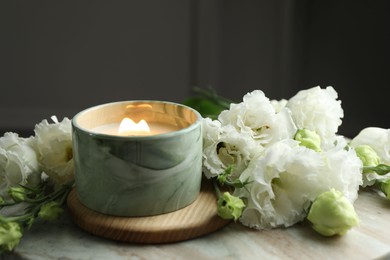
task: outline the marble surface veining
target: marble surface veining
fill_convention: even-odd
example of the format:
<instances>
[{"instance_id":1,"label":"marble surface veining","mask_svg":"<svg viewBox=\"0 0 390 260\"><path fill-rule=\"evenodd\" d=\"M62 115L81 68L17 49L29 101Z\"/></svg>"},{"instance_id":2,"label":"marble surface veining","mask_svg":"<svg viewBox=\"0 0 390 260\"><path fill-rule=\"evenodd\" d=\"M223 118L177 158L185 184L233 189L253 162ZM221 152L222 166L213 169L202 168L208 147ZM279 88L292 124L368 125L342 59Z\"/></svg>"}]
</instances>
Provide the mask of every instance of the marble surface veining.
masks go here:
<instances>
[{"instance_id":1,"label":"marble surface veining","mask_svg":"<svg viewBox=\"0 0 390 260\"><path fill-rule=\"evenodd\" d=\"M390 202L371 192L362 191L355 205L361 221L360 226L352 229L344 236L340 237L326 238L319 235L312 230L307 222L285 229L276 229L264 231L252 230L233 222L219 231L191 240L171 244L141 245L114 241L94 236L78 228L70 219L66 211L60 220L48 223L37 223L27 232L14 253L3 255L4 259L29 259L33 260L60 259L89 259L93 260L124 259L224 259L328 259L336 260L340 259L390 259Z\"/></svg>"},{"instance_id":2,"label":"marble surface veining","mask_svg":"<svg viewBox=\"0 0 390 260\"><path fill-rule=\"evenodd\" d=\"M74 151L76 186L80 201L86 206L98 212L121 216L145 216L159 214L173 211L188 205L194 201L199 193L202 173L202 135L200 123L197 127L184 133L179 133L175 135L149 139L114 139L91 136L87 133L80 131L74 131L75 147Z\"/></svg>"}]
</instances>

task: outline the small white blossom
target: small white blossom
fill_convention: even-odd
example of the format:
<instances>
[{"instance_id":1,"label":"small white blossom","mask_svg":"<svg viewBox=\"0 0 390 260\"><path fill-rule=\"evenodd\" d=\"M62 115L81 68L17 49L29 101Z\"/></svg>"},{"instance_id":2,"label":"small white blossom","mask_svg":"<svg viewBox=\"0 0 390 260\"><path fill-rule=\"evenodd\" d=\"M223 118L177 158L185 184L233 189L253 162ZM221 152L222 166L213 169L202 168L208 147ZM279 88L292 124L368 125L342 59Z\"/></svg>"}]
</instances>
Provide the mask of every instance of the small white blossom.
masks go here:
<instances>
[{"instance_id":1,"label":"small white blossom","mask_svg":"<svg viewBox=\"0 0 390 260\"><path fill-rule=\"evenodd\" d=\"M359 186L362 184L362 162L353 149L347 149L347 140L342 136L337 136L334 147L323 152L325 163L325 167L322 171L322 175L317 179L325 186L326 184L328 188L333 188L343 193L343 194L352 204L357 199Z\"/></svg>"},{"instance_id":2,"label":"small white blossom","mask_svg":"<svg viewBox=\"0 0 390 260\"><path fill-rule=\"evenodd\" d=\"M376 152L380 159L380 163L390 165L390 129L386 129L377 127L368 127L361 130L358 135L351 140L350 145L355 148L360 145L368 145ZM377 180L385 180L390 179L390 173L381 176L374 172L363 173L363 182L362 186L364 187L373 185Z\"/></svg>"},{"instance_id":3,"label":"small white blossom","mask_svg":"<svg viewBox=\"0 0 390 260\"><path fill-rule=\"evenodd\" d=\"M222 173L224 171L223 164L219 158L216 150L222 131L220 122L216 120L212 120L209 118L204 118L202 122L203 136L203 171L206 177L210 178Z\"/></svg>"},{"instance_id":4,"label":"small white blossom","mask_svg":"<svg viewBox=\"0 0 390 260\"><path fill-rule=\"evenodd\" d=\"M283 108L279 113L275 114L273 122L270 124L271 126L269 130L269 134L271 135L269 144L267 145L270 145L281 140L286 139L292 139L297 131L297 128L294 122L292 117L291 112L288 108Z\"/></svg>"},{"instance_id":5,"label":"small white blossom","mask_svg":"<svg viewBox=\"0 0 390 260\"><path fill-rule=\"evenodd\" d=\"M286 106L291 110L294 121L299 129L305 128L315 132L320 135L324 143L333 141L332 138L337 133L338 129L342 122L341 118L345 115L341 106L341 101L337 100L338 95L334 88L330 86L325 89L321 89L319 86L309 89L300 91L288 101Z\"/></svg>"},{"instance_id":6,"label":"small white blossom","mask_svg":"<svg viewBox=\"0 0 390 260\"><path fill-rule=\"evenodd\" d=\"M58 122L54 117L54 123L50 123L46 120L43 121L35 126L35 133L36 149L38 154L38 158L43 170L56 185L60 185L66 183L74 178L73 156L72 143L71 122L68 118L64 118L62 122Z\"/></svg>"},{"instance_id":7,"label":"small white blossom","mask_svg":"<svg viewBox=\"0 0 390 260\"><path fill-rule=\"evenodd\" d=\"M296 129L289 111L282 109L283 112L277 113L270 101L261 90L256 90L243 96L243 102L236 104L231 104L229 110L222 111L218 118L222 125L231 125L237 128L238 132L251 136L258 143L263 146L266 146L276 141L286 138L290 138L295 134Z\"/></svg>"},{"instance_id":8,"label":"small white blossom","mask_svg":"<svg viewBox=\"0 0 390 260\"><path fill-rule=\"evenodd\" d=\"M261 90L256 90L252 92L247 94L243 98L243 102L236 104L231 104L229 110L222 111L218 118L222 125L231 125L237 128L239 132L251 135L254 139L258 140L262 140L263 143L266 143L269 135L263 133L270 127L269 123L273 121L273 118L275 114L275 111L268 98L264 94Z\"/></svg>"},{"instance_id":9,"label":"small white blossom","mask_svg":"<svg viewBox=\"0 0 390 260\"><path fill-rule=\"evenodd\" d=\"M222 128L221 123L217 120L212 120L209 118L204 118L202 119L203 139L203 147L207 147L215 142L219 140L220 136L222 133Z\"/></svg>"},{"instance_id":10,"label":"small white blossom","mask_svg":"<svg viewBox=\"0 0 390 260\"><path fill-rule=\"evenodd\" d=\"M359 145L369 145L378 155L381 159L384 164L390 164L390 129L386 129L377 127L368 127L361 130L358 135L351 140L350 144L352 147L356 147Z\"/></svg>"},{"instance_id":11,"label":"small white blossom","mask_svg":"<svg viewBox=\"0 0 390 260\"><path fill-rule=\"evenodd\" d=\"M203 169L206 177L209 178L214 177L224 172L228 167L233 165L234 172L233 175L238 176L247 166L254 154L261 151L262 147L257 144L249 135L243 134L238 132L237 129L230 125L221 127L219 121L215 120L205 119L203 126L204 131L203 160Z\"/></svg>"},{"instance_id":12,"label":"small white blossom","mask_svg":"<svg viewBox=\"0 0 390 260\"><path fill-rule=\"evenodd\" d=\"M292 139L287 139L274 144L264 151L264 154L253 159L246 170L240 175L240 181L253 181L244 188L236 189L234 195L244 198L247 202L247 206L243 211L240 222L245 225L257 229L267 229L282 226L288 227L305 218L307 210L311 201L315 198L319 191L318 174L324 163L321 154L300 145Z\"/></svg>"},{"instance_id":13,"label":"small white blossom","mask_svg":"<svg viewBox=\"0 0 390 260\"><path fill-rule=\"evenodd\" d=\"M0 138L0 196L7 196L7 192L10 187L14 187L18 185L23 185L32 187L37 186L40 182L40 169L36 154L34 150L31 146L31 138L22 138L18 136L18 134L9 132L4 134L4 136Z\"/></svg>"},{"instance_id":14,"label":"small white blossom","mask_svg":"<svg viewBox=\"0 0 390 260\"><path fill-rule=\"evenodd\" d=\"M267 229L281 226L288 227L304 219L311 203L319 194L332 188L340 190L348 200L352 202L356 199L359 186L361 182L361 162L352 149L345 151L345 145L342 141L331 150L323 153L319 153L300 145L295 140L285 139L267 148L263 154L253 159L247 168L240 176L240 181L253 181L244 188L237 189L234 195L247 199L247 205L240 220L243 224L256 229Z\"/></svg>"}]
</instances>

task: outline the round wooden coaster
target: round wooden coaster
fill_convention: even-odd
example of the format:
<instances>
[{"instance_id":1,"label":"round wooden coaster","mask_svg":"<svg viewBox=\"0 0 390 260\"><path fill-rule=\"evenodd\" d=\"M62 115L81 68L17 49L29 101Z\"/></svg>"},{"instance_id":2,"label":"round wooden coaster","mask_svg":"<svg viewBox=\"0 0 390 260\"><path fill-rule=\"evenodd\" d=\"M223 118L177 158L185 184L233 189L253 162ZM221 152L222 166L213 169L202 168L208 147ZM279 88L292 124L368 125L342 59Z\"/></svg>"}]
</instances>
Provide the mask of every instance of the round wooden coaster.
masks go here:
<instances>
[{"instance_id":1,"label":"round wooden coaster","mask_svg":"<svg viewBox=\"0 0 390 260\"><path fill-rule=\"evenodd\" d=\"M209 182L203 182L201 191L197 199L190 205L182 209L169 213L154 216L142 217L120 217L103 214L92 210L84 206L79 200L75 188L71 191L67 199L67 203L72 219L79 227L92 234L110 239L127 242L142 243L166 243L182 241L208 234L217 230L223 227L231 221L217 217L217 212L216 197Z\"/></svg>"}]
</instances>

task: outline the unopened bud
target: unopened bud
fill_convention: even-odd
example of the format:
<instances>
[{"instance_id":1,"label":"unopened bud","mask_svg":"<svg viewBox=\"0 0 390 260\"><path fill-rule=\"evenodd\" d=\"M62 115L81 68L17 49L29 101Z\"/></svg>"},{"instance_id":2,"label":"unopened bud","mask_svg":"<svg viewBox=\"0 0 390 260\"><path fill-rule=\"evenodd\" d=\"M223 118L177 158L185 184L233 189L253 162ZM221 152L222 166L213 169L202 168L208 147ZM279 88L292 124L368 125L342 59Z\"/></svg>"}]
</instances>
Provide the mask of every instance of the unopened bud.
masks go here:
<instances>
[{"instance_id":1,"label":"unopened bud","mask_svg":"<svg viewBox=\"0 0 390 260\"><path fill-rule=\"evenodd\" d=\"M354 148L357 155L360 159L362 162L364 167L367 166L377 166L380 162L380 158L376 152L368 145L360 145ZM371 171L363 169L363 173L366 173Z\"/></svg>"},{"instance_id":2,"label":"unopened bud","mask_svg":"<svg viewBox=\"0 0 390 260\"><path fill-rule=\"evenodd\" d=\"M355 226L359 225L359 220L357 215L352 204L349 200L344 197L342 192L333 189L322 193L316 198L311 207L307 218L313 225L313 229L322 235L327 236L339 235L343 235L350 229Z\"/></svg>"},{"instance_id":3,"label":"unopened bud","mask_svg":"<svg viewBox=\"0 0 390 260\"><path fill-rule=\"evenodd\" d=\"M245 206L244 202L239 198L232 195L228 192L224 192L222 196L218 199L218 215L223 218L226 219L234 219L235 221L241 216L242 212L242 211Z\"/></svg>"},{"instance_id":4,"label":"unopened bud","mask_svg":"<svg viewBox=\"0 0 390 260\"><path fill-rule=\"evenodd\" d=\"M314 131L313 131L306 129L301 129L297 131L294 137L295 140L300 142L300 145L304 146L317 152L320 152L321 150L321 139L319 135Z\"/></svg>"}]
</instances>

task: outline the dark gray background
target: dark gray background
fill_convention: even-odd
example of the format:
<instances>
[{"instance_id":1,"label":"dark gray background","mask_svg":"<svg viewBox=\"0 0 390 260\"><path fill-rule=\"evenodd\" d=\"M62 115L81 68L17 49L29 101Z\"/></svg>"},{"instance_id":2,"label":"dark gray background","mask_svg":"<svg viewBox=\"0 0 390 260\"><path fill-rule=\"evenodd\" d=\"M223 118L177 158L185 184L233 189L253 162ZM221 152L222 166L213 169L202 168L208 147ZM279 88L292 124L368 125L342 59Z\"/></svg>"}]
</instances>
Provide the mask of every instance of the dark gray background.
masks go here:
<instances>
[{"instance_id":1,"label":"dark gray background","mask_svg":"<svg viewBox=\"0 0 390 260\"><path fill-rule=\"evenodd\" d=\"M91 106L114 101L140 99L166 100L180 102L190 95L192 86L206 87L211 86L226 97L239 101L244 94L255 89L262 89L270 99L289 98L299 90L317 86L333 86L339 94L345 114L339 133L352 137L366 126L390 127L387 90L390 82L390 1L350 1L283 0L275 1L191 0L102 1L30 1L0 1L0 131L14 131L29 134L35 124L52 115L72 117L78 112Z\"/></svg>"}]
</instances>

